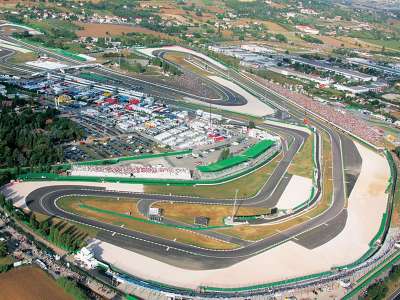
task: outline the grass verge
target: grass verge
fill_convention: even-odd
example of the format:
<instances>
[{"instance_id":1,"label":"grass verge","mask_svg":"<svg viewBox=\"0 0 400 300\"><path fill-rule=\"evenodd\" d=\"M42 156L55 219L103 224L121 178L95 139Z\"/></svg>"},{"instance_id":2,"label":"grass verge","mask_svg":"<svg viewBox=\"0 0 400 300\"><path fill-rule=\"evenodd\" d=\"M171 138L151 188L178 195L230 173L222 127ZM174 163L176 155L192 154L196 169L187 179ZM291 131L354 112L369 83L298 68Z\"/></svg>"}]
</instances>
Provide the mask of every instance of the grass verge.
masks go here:
<instances>
[{"instance_id":1,"label":"grass verge","mask_svg":"<svg viewBox=\"0 0 400 300\"><path fill-rule=\"evenodd\" d=\"M289 166L288 173L309 178L312 178L313 174L313 136L309 136L304 143L300 151L295 155L293 160Z\"/></svg>"},{"instance_id":2,"label":"grass verge","mask_svg":"<svg viewBox=\"0 0 400 300\"><path fill-rule=\"evenodd\" d=\"M213 249L233 249L238 247L238 245L224 242L219 240L213 239L200 233L177 228L162 226L162 225L143 222L129 218L124 218L121 216L111 214L97 210L90 209L82 205L82 199L81 199L71 197L59 199L58 204L61 208L82 216L102 222L119 226L135 231L137 231L151 235L157 236L162 238L196 246ZM102 209L114 207L118 213L126 213L130 210L132 214L138 214L137 209L132 207L132 202L137 203L133 201L122 200L104 200L104 199L97 201L93 198L89 200L93 207Z\"/></svg>"},{"instance_id":3,"label":"grass verge","mask_svg":"<svg viewBox=\"0 0 400 300\"><path fill-rule=\"evenodd\" d=\"M233 207L232 206L216 205L194 204L184 203L158 202L153 205L153 207L161 208L164 212L163 214L166 218L174 220L188 224L193 224L195 216L205 216L209 218L209 226L220 226L224 225L223 219L231 215ZM235 209L235 215L239 216L245 216L258 215L267 213L267 208L249 207L240 207L240 206Z\"/></svg>"}]
</instances>

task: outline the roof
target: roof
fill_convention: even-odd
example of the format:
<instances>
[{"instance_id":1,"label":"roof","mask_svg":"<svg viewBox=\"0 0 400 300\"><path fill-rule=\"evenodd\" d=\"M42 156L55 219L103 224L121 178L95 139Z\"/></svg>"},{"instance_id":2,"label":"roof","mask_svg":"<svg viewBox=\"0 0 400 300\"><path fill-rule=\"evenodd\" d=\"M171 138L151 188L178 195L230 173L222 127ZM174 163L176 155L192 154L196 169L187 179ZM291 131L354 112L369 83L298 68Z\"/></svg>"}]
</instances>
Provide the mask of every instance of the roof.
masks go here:
<instances>
[{"instance_id":1,"label":"roof","mask_svg":"<svg viewBox=\"0 0 400 300\"><path fill-rule=\"evenodd\" d=\"M275 144L275 142L271 140L263 140L261 141L247 149L243 154L245 156L251 159L258 157L259 155L263 153L270 148Z\"/></svg>"},{"instance_id":2,"label":"roof","mask_svg":"<svg viewBox=\"0 0 400 300\"><path fill-rule=\"evenodd\" d=\"M194 220L194 224L199 225L207 226L209 222L209 218L205 216L196 216Z\"/></svg>"},{"instance_id":3,"label":"roof","mask_svg":"<svg viewBox=\"0 0 400 300\"><path fill-rule=\"evenodd\" d=\"M214 172L223 170L240 164L249 160L248 159L247 157L242 155L237 155L239 156L233 156L226 159L215 162L206 166L198 166L197 169L202 172Z\"/></svg>"}]
</instances>

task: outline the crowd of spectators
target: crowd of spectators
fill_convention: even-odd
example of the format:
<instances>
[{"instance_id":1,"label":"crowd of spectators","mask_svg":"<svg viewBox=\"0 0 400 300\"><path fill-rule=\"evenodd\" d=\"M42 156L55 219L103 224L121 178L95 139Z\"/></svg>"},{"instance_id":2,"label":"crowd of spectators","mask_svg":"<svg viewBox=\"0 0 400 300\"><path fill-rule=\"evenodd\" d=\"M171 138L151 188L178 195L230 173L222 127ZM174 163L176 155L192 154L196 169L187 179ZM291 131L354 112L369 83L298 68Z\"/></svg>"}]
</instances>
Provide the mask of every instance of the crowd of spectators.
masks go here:
<instances>
[{"instance_id":1,"label":"crowd of spectators","mask_svg":"<svg viewBox=\"0 0 400 300\"><path fill-rule=\"evenodd\" d=\"M264 79L256 78L265 86L275 92L287 98L291 101L294 102L305 109L314 113L328 121L357 136L362 139L371 143L377 146L381 146L383 134L380 130L371 126L365 121L357 117L345 109L317 101L314 100L310 97L290 90L285 87Z\"/></svg>"}]
</instances>

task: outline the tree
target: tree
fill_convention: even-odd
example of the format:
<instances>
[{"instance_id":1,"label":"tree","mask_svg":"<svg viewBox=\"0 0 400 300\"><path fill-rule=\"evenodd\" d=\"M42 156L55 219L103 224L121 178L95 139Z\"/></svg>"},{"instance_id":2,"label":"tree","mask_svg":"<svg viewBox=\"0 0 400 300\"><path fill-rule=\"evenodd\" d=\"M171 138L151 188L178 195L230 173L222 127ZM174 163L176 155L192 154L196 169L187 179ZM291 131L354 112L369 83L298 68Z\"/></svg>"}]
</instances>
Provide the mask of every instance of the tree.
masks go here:
<instances>
[{"instance_id":1,"label":"tree","mask_svg":"<svg viewBox=\"0 0 400 300\"><path fill-rule=\"evenodd\" d=\"M230 149L228 148L224 148L221 152L218 160L224 160L228 158L230 154Z\"/></svg>"},{"instance_id":2,"label":"tree","mask_svg":"<svg viewBox=\"0 0 400 300\"><path fill-rule=\"evenodd\" d=\"M0 206L3 207L4 207L5 203L6 203L6 199L4 195L0 193Z\"/></svg>"},{"instance_id":3,"label":"tree","mask_svg":"<svg viewBox=\"0 0 400 300\"><path fill-rule=\"evenodd\" d=\"M64 289L67 293L71 295L74 299L81 300L89 299L86 295L84 291L73 281L65 277L61 277L56 280L56 281L58 285Z\"/></svg>"},{"instance_id":4,"label":"tree","mask_svg":"<svg viewBox=\"0 0 400 300\"><path fill-rule=\"evenodd\" d=\"M46 220L40 223L40 230L41 230L43 234L47 235L49 234L50 224L48 220Z\"/></svg>"},{"instance_id":5,"label":"tree","mask_svg":"<svg viewBox=\"0 0 400 300\"><path fill-rule=\"evenodd\" d=\"M5 241L1 241L0 244L0 257L3 257L7 255L8 250L7 243Z\"/></svg>"},{"instance_id":6,"label":"tree","mask_svg":"<svg viewBox=\"0 0 400 300\"><path fill-rule=\"evenodd\" d=\"M368 287L367 291L367 295L365 298L365 299L370 300L376 300L385 299L385 297L388 291L388 289L387 285L383 282L377 282Z\"/></svg>"},{"instance_id":7,"label":"tree","mask_svg":"<svg viewBox=\"0 0 400 300\"><path fill-rule=\"evenodd\" d=\"M50 227L49 236L49 240L53 242L55 241L55 229L56 229L55 225L52 224Z\"/></svg>"},{"instance_id":8,"label":"tree","mask_svg":"<svg viewBox=\"0 0 400 300\"><path fill-rule=\"evenodd\" d=\"M394 151L399 158L400 158L400 146L396 146Z\"/></svg>"},{"instance_id":9,"label":"tree","mask_svg":"<svg viewBox=\"0 0 400 300\"><path fill-rule=\"evenodd\" d=\"M253 121L249 121L248 128L250 128L251 129L256 127L255 124L255 122Z\"/></svg>"},{"instance_id":10,"label":"tree","mask_svg":"<svg viewBox=\"0 0 400 300\"><path fill-rule=\"evenodd\" d=\"M39 227L39 223L36 219L35 215L32 213L30 216L30 226L34 229L38 229Z\"/></svg>"},{"instance_id":11,"label":"tree","mask_svg":"<svg viewBox=\"0 0 400 300\"><path fill-rule=\"evenodd\" d=\"M280 42L288 43L287 42L288 40L286 36L280 33L279 33L275 35L275 38Z\"/></svg>"}]
</instances>

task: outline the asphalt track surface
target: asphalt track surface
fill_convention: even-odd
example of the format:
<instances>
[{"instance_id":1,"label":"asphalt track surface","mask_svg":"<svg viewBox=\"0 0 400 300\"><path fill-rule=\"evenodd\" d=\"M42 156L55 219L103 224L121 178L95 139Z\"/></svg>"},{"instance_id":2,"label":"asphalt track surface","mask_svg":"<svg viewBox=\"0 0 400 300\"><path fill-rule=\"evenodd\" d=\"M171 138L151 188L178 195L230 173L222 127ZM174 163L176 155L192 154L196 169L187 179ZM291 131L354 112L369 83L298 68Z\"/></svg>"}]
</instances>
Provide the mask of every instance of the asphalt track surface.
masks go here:
<instances>
[{"instance_id":1,"label":"asphalt track surface","mask_svg":"<svg viewBox=\"0 0 400 300\"><path fill-rule=\"evenodd\" d=\"M333 161L333 175L334 191L332 205L320 215L306 222L269 237L233 250L210 250L172 241L89 219L63 211L56 206L56 200L60 197L75 194L92 196L101 195L106 195L114 197L126 197L128 193L114 192L80 186L56 186L37 189L27 196L27 204L32 210L74 221L101 229L100 238L106 241L171 264L192 269L215 269L229 266L257 254L265 251L270 248L299 236L303 240L312 239L305 246L315 243L315 237L320 235L319 227L326 222L331 230L326 235L337 235L338 224L343 224L345 217L345 174L344 170L350 169L355 181L358 177L357 170L361 164L358 159L354 165L354 160L350 153L354 151L354 144L348 137L326 125L317 119L310 117L317 129L328 133L331 141ZM285 155L288 160L281 162L274 172L278 173L271 177L257 196L242 201L241 205L262 205L266 207L273 206L282 190L278 187L281 181L284 187L285 163L289 164L291 160L288 154L295 146L294 142ZM283 108L301 121L303 113L287 101L238 73L231 72L230 77L234 82L238 82L262 97L269 104L278 109ZM193 201L205 203L215 203L216 199L186 198L171 196L139 194L133 192L132 197L139 198L145 202L166 200L167 201L181 202ZM294 141L298 141L293 135L293 130L286 130L289 136L293 137ZM44 52L49 51L29 45L27 47L39 49ZM166 88L164 94L171 93ZM233 98L227 102L236 102ZM159 85L160 90L165 88ZM231 97L235 97L233 91ZM128 80L124 77L124 81Z\"/></svg>"}]
</instances>

